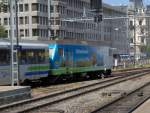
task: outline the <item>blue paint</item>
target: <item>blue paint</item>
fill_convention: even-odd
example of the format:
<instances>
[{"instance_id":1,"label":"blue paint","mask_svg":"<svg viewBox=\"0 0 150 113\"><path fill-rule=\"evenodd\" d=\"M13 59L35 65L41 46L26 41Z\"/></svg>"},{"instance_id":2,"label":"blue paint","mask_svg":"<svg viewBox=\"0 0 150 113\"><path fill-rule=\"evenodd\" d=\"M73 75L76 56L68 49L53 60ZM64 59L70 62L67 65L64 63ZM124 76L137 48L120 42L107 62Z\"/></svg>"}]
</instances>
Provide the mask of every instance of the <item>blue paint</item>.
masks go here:
<instances>
[{"instance_id":1,"label":"blue paint","mask_svg":"<svg viewBox=\"0 0 150 113\"><path fill-rule=\"evenodd\" d=\"M57 69L61 67L78 67L77 62L87 62L85 61L90 62L90 61L92 62L91 66L103 66L103 55L102 53L98 53L96 47L91 46L87 45L73 44L60 44L54 43L56 44L49 44L49 48L53 49L53 55L51 56L49 56L50 64L51 65L50 68L53 69ZM59 51L60 47L63 51L63 55L61 54L60 56ZM64 64L64 65L61 64L65 63Z\"/></svg>"},{"instance_id":2,"label":"blue paint","mask_svg":"<svg viewBox=\"0 0 150 113\"><path fill-rule=\"evenodd\" d=\"M35 71L33 72L27 72L26 71L25 76L27 76L40 75L48 74L48 71Z\"/></svg>"}]
</instances>

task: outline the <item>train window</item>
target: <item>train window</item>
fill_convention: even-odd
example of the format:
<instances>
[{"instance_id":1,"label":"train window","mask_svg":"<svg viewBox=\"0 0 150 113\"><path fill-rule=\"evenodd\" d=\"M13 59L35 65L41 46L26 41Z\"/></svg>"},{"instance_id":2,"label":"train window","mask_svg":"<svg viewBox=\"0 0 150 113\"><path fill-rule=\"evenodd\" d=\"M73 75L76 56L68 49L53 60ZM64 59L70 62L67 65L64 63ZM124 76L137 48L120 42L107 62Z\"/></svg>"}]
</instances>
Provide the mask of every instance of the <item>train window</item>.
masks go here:
<instances>
[{"instance_id":1,"label":"train window","mask_svg":"<svg viewBox=\"0 0 150 113\"><path fill-rule=\"evenodd\" d=\"M45 50L40 50L37 52L38 62L39 63L45 63L46 61L45 54Z\"/></svg>"},{"instance_id":2,"label":"train window","mask_svg":"<svg viewBox=\"0 0 150 113\"><path fill-rule=\"evenodd\" d=\"M21 55L21 63L24 64L39 64L47 62L46 61L46 56L45 58L46 54L45 56L45 50L22 50Z\"/></svg>"},{"instance_id":3,"label":"train window","mask_svg":"<svg viewBox=\"0 0 150 113\"><path fill-rule=\"evenodd\" d=\"M10 63L10 51L5 49L0 49L0 65L5 65Z\"/></svg>"},{"instance_id":4,"label":"train window","mask_svg":"<svg viewBox=\"0 0 150 113\"><path fill-rule=\"evenodd\" d=\"M47 49L45 52L45 57L48 58L49 56L49 51Z\"/></svg>"},{"instance_id":5,"label":"train window","mask_svg":"<svg viewBox=\"0 0 150 113\"><path fill-rule=\"evenodd\" d=\"M27 54L26 50L22 50L20 53L20 63L23 64L27 64Z\"/></svg>"},{"instance_id":6,"label":"train window","mask_svg":"<svg viewBox=\"0 0 150 113\"><path fill-rule=\"evenodd\" d=\"M33 50L29 50L28 52L27 50L27 63L30 64L36 64L37 57Z\"/></svg>"}]
</instances>

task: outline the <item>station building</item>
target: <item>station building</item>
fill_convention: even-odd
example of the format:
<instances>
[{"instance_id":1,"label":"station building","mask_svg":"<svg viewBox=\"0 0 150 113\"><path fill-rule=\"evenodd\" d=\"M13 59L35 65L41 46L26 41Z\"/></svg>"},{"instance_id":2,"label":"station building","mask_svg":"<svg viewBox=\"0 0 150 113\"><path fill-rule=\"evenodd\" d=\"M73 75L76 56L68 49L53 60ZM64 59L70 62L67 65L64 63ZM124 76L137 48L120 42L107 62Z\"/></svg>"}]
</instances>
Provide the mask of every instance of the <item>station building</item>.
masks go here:
<instances>
[{"instance_id":1,"label":"station building","mask_svg":"<svg viewBox=\"0 0 150 113\"><path fill-rule=\"evenodd\" d=\"M112 17L118 17L123 16L124 18L127 14L126 10L121 10L116 7L103 3L103 12L104 20L100 23L96 23L92 20L88 21L72 21L74 22L65 21L65 19L70 18L78 18L85 17L83 18L92 17L95 15L91 12L90 4L90 0L35 0L21 0L18 2L18 6L19 34L19 39L22 40L66 40L87 41L97 43L100 45L106 45L111 47L115 55L116 54L128 54L129 50L129 46L127 28L127 24L128 26L126 19L115 19ZM0 24L5 26L6 27L6 31L8 35L8 39L10 36L10 15L7 10L3 12L1 9L0 16Z\"/></svg>"}]
</instances>

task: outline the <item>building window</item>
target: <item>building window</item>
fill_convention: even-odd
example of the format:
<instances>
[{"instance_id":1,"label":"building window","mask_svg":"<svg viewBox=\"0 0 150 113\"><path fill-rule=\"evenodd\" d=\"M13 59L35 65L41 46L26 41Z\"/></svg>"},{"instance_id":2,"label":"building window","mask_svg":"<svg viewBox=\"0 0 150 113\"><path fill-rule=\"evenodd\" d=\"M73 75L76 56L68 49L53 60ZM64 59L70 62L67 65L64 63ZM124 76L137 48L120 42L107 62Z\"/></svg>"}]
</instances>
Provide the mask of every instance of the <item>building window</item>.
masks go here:
<instances>
[{"instance_id":1,"label":"building window","mask_svg":"<svg viewBox=\"0 0 150 113\"><path fill-rule=\"evenodd\" d=\"M24 24L23 19L23 17L20 17L19 19L19 23L22 24Z\"/></svg>"},{"instance_id":2,"label":"building window","mask_svg":"<svg viewBox=\"0 0 150 113\"><path fill-rule=\"evenodd\" d=\"M27 4L25 4L25 11L29 11L29 5Z\"/></svg>"},{"instance_id":3,"label":"building window","mask_svg":"<svg viewBox=\"0 0 150 113\"><path fill-rule=\"evenodd\" d=\"M144 38L141 38L141 42L144 43Z\"/></svg>"},{"instance_id":4,"label":"building window","mask_svg":"<svg viewBox=\"0 0 150 113\"><path fill-rule=\"evenodd\" d=\"M4 25L8 25L8 18L4 18Z\"/></svg>"},{"instance_id":5,"label":"building window","mask_svg":"<svg viewBox=\"0 0 150 113\"><path fill-rule=\"evenodd\" d=\"M23 4L19 4L19 11L22 12L23 12Z\"/></svg>"},{"instance_id":6,"label":"building window","mask_svg":"<svg viewBox=\"0 0 150 113\"><path fill-rule=\"evenodd\" d=\"M42 4L39 4L40 8L39 7L40 11L41 12L42 12L43 6Z\"/></svg>"},{"instance_id":7,"label":"building window","mask_svg":"<svg viewBox=\"0 0 150 113\"><path fill-rule=\"evenodd\" d=\"M54 13L54 6L51 6L50 8L50 12L53 13Z\"/></svg>"},{"instance_id":8,"label":"building window","mask_svg":"<svg viewBox=\"0 0 150 113\"><path fill-rule=\"evenodd\" d=\"M53 16L50 20L51 25L54 25L54 19Z\"/></svg>"},{"instance_id":9,"label":"building window","mask_svg":"<svg viewBox=\"0 0 150 113\"><path fill-rule=\"evenodd\" d=\"M25 36L28 37L29 37L29 29L25 29Z\"/></svg>"},{"instance_id":10,"label":"building window","mask_svg":"<svg viewBox=\"0 0 150 113\"><path fill-rule=\"evenodd\" d=\"M43 20L42 22L43 18L41 17L39 17L39 22L42 26Z\"/></svg>"},{"instance_id":11,"label":"building window","mask_svg":"<svg viewBox=\"0 0 150 113\"><path fill-rule=\"evenodd\" d=\"M7 38L8 36L8 30L5 31Z\"/></svg>"},{"instance_id":12,"label":"building window","mask_svg":"<svg viewBox=\"0 0 150 113\"><path fill-rule=\"evenodd\" d=\"M140 20L139 23L139 25L142 25L142 20Z\"/></svg>"},{"instance_id":13,"label":"building window","mask_svg":"<svg viewBox=\"0 0 150 113\"><path fill-rule=\"evenodd\" d=\"M47 17L43 17L43 23L44 25L48 25L48 18Z\"/></svg>"},{"instance_id":14,"label":"building window","mask_svg":"<svg viewBox=\"0 0 150 113\"><path fill-rule=\"evenodd\" d=\"M32 29L32 36L39 36L39 29Z\"/></svg>"},{"instance_id":15,"label":"building window","mask_svg":"<svg viewBox=\"0 0 150 113\"><path fill-rule=\"evenodd\" d=\"M9 10L7 9L9 9L7 5L3 5L5 6L3 7L2 12L7 13L8 13Z\"/></svg>"},{"instance_id":16,"label":"building window","mask_svg":"<svg viewBox=\"0 0 150 113\"><path fill-rule=\"evenodd\" d=\"M32 24L36 24L39 23L39 17L37 16L32 16Z\"/></svg>"},{"instance_id":17,"label":"building window","mask_svg":"<svg viewBox=\"0 0 150 113\"><path fill-rule=\"evenodd\" d=\"M25 18L25 24L29 24L29 17L27 15Z\"/></svg>"},{"instance_id":18,"label":"building window","mask_svg":"<svg viewBox=\"0 0 150 113\"><path fill-rule=\"evenodd\" d=\"M130 41L130 43L133 43L133 38L131 38Z\"/></svg>"},{"instance_id":19,"label":"building window","mask_svg":"<svg viewBox=\"0 0 150 113\"><path fill-rule=\"evenodd\" d=\"M38 8L39 4L37 3L32 3L32 11L39 11L39 6Z\"/></svg>"},{"instance_id":20,"label":"building window","mask_svg":"<svg viewBox=\"0 0 150 113\"><path fill-rule=\"evenodd\" d=\"M51 36L54 36L54 30L51 30Z\"/></svg>"},{"instance_id":21,"label":"building window","mask_svg":"<svg viewBox=\"0 0 150 113\"><path fill-rule=\"evenodd\" d=\"M22 29L20 29L20 37L24 37L24 30Z\"/></svg>"},{"instance_id":22,"label":"building window","mask_svg":"<svg viewBox=\"0 0 150 113\"><path fill-rule=\"evenodd\" d=\"M56 18L55 23L55 25L60 25L60 21L59 18Z\"/></svg>"},{"instance_id":23,"label":"building window","mask_svg":"<svg viewBox=\"0 0 150 113\"><path fill-rule=\"evenodd\" d=\"M133 26L133 21L130 21L130 26Z\"/></svg>"},{"instance_id":24,"label":"building window","mask_svg":"<svg viewBox=\"0 0 150 113\"><path fill-rule=\"evenodd\" d=\"M43 8L42 10L44 13L45 9L45 6L43 4Z\"/></svg>"},{"instance_id":25,"label":"building window","mask_svg":"<svg viewBox=\"0 0 150 113\"><path fill-rule=\"evenodd\" d=\"M141 31L141 34L144 34L144 29L142 27L140 31Z\"/></svg>"}]
</instances>

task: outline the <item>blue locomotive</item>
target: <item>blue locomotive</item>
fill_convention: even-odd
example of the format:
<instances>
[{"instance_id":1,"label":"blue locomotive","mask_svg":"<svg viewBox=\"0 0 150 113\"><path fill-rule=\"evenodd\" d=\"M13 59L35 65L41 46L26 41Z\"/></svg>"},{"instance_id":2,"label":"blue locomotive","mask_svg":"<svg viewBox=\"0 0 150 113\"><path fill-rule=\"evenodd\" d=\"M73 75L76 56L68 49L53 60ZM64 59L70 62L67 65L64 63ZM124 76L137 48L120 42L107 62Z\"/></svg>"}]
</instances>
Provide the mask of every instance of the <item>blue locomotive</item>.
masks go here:
<instances>
[{"instance_id":1,"label":"blue locomotive","mask_svg":"<svg viewBox=\"0 0 150 113\"><path fill-rule=\"evenodd\" d=\"M49 44L49 57L50 65L49 76L66 78L75 77L79 77L83 76L87 77L91 76L91 77L104 75L107 76L111 74L111 64L113 64L109 61L112 57L109 55L109 48L105 47L98 47L80 44L61 44L55 43L53 44ZM102 52L103 51L105 52Z\"/></svg>"}]
</instances>

